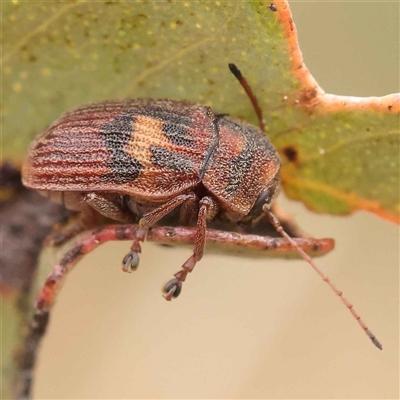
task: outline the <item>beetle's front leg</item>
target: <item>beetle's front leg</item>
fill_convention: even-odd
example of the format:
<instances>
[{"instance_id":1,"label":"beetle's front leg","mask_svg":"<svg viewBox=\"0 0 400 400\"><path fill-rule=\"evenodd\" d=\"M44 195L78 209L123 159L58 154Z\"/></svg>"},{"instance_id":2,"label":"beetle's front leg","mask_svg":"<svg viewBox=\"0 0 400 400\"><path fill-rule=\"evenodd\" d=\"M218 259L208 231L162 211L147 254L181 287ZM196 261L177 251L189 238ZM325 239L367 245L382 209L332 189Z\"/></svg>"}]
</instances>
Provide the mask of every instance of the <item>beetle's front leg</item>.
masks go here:
<instances>
[{"instance_id":1,"label":"beetle's front leg","mask_svg":"<svg viewBox=\"0 0 400 400\"><path fill-rule=\"evenodd\" d=\"M139 258L138 254L141 253L141 247L140 242L144 241L148 229L178 206L187 202L193 203L197 198L195 194L192 191L191 193L179 195L152 211L144 215L139 222L139 228L136 232L136 238L132 244L130 251L123 259L123 266L122 268L124 272L133 272L138 266L139 262Z\"/></svg>"},{"instance_id":2,"label":"beetle's front leg","mask_svg":"<svg viewBox=\"0 0 400 400\"><path fill-rule=\"evenodd\" d=\"M188 273L192 272L197 262L200 261L203 255L205 246L206 226L206 221L214 218L218 211L218 203L211 197L208 196L201 199L197 222L197 231L195 239L195 247L192 255L183 265L181 270L175 274L175 278L169 281L164 288L165 293L164 297L169 301L173 298L178 297L182 288L182 284L185 280Z\"/></svg>"}]
</instances>

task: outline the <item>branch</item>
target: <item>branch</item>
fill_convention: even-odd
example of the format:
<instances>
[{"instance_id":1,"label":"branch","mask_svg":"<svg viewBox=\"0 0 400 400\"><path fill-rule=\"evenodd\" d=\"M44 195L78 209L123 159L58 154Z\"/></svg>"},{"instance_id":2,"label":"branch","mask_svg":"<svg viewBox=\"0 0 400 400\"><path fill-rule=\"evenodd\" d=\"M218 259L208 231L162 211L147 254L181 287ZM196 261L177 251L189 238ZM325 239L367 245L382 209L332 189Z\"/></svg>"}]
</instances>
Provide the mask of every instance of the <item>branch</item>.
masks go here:
<instances>
[{"instance_id":1,"label":"branch","mask_svg":"<svg viewBox=\"0 0 400 400\"><path fill-rule=\"evenodd\" d=\"M110 241L133 240L137 229L137 225L109 225L90 232L86 232L76 243L61 259L47 278L38 295L32 320L24 347L18 356L18 371L15 386L15 398L20 399L30 399L34 368L39 347L48 325L51 310L57 295L68 274L78 262L82 258L102 244ZM212 248L216 246L225 250L229 249L241 252L246 251L246 254L265 254L296 257L296 252L292 249L292 245L284 238L269 237L216 230L208 230L206 236L207 243ZM194 244L197 228L181 227L157 227L149 230L147 240L162 244ZM321 255L333 249L334 245L333 239L296 238L296 241L300 247L310 255Z\"/></svg>"}]
</instances>

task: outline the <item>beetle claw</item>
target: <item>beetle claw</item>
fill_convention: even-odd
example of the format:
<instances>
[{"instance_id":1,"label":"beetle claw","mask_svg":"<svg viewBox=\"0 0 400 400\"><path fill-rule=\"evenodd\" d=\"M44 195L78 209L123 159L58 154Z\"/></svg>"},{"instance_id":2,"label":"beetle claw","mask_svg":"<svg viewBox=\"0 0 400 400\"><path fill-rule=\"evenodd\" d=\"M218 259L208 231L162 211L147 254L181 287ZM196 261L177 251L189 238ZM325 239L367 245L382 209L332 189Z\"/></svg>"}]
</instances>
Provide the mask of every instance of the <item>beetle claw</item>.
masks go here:
<instances>
[{"instance_id":1,"label":"beetle claw","mask_svg":"<svg viewBox=\"0 0 400 400\"><path fill-rule=\"evenodd\" d=\"M141 253L141 247L139 242L144 240L146 231L140 228L136 233L136 238L133 242L129 251L124 258L122 262L123 266L122 268L124 272L130 273L136 270L138 266L139 262L139 253Z\"/></svg>"},{"instance_id":2,"label":"beetle claw","mask_svg":"<svg viewBox=\"0 0 400 400\"><path fill-rule=\"evenodd\" d=\"M178 297L181 292L182 288L182 282L176 278L173 279L172 279L164 286L164 290L165 294L163 295L166 300L171 302L172 298L174 298Z\"/></svg>"},{"instance_id":3,"label":"beetle claw","mask_svg":"<svg viewBox=\"0 0 400 400\"><path fill-rule=\"evenodd\" d=\"M176 287L172 288L168 293L164 294L163 295L163 296L167 301L171 301L174 296L173 296L176 289Z\"/></svg>"},{"instance_id":4,"label":"beetle claw","mask_svg":"<svg viewBox=\"0 0 400 400\"><path fill-rule=\"evenodd\" d=\"M169 302L173 298L177 298L181 292L182 288L182 284L186 279L187 275L192 271L197 261L194 255L193 255L183 264L182 269L175 274L175 278L171 279L164 287L165 294L163 295Z\"/></svg>"},{"instance_id":5,"label":"beetle claw","mask_svg":"<svg viewBox=\"0 0 400 400\"><path fill-rule=\"evenodd\" d=\"M136 270L138 266L139 262L139 257L138 252L130 250L125 256L122 262L123 266L122 268L124 272L126 272L130 273Z\"/></svg>"}]
</instances>

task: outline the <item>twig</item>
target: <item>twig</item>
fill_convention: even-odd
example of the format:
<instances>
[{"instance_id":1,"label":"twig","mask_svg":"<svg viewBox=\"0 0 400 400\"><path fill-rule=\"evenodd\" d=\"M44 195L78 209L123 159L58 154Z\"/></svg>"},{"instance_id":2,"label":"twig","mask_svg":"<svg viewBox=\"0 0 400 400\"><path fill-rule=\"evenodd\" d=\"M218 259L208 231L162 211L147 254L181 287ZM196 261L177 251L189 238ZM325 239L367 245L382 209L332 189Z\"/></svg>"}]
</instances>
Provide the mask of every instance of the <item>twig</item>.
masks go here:
<instances>
[{"instance_id":1,"label":"twig","mask_svg":"<svg viewBox=\"0 0 400 400\"><path fill-rule=\"evenodd\" d=\"M102 244L110 241L133 240L138 227L134 225L109 225L91 232L86 233L62 258L47 278L37 297L34 313L29 329L24 348L18 358L19 369L15 389L16 399L29 399L31 395L31 389L33 378L33 372L39 347L46 330L49 321L51 309L58 293L68 274L81 258L95 249ZM207 243L229 246L238 250L242 249L265 253L297 256L292 250L292 246L286 238L276 238L215 230L208 230L206 235ZM190 244L194 242L197 228L181 227L157 227L149 230L147 240L153 242L168 244ZM333 249L334 241L330 239L297 238L296 242L303 250L312 255L321 255Z\"/></svg>"}]
</instances>

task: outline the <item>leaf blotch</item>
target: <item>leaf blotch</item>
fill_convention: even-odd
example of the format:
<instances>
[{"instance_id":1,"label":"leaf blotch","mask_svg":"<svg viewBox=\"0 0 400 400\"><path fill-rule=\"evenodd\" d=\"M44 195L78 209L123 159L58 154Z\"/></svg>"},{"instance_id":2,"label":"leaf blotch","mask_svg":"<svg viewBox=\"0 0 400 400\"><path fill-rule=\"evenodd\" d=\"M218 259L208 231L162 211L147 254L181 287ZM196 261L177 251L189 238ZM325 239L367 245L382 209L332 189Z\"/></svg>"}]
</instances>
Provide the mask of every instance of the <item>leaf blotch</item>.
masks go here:
<instances>
[{"instance_id":1,"label":"leaf blotch","mask_svg":"<svg viewBox=\"0 0 400 400\"><path fill-rule=\"evenodd\" d=\"M315 102L318 102L317 97L317 87L311 87L313 88L308 88L301 91L299 98L300 105L301 104L303 104L308 105ZM303 64L301 64L298 69L301 69L303 66Z\"/></svg>"},{"instance_id":2,"label":"leaf blotch","mask_svg":"<svg viewBox=\"0 0 400 400\"><path fill-rule=\"evenodd\" d=\"M277 10L277 6L275 4L271 3L272 4L268 4L270 5L268 6L271 11L276 12Z\"/></svg>"},{"instance_id":3,"label":"leaf blotch","mask_svg":"<svg viewBox=\"0 0 400 400\"><path fill-rule=\"evenodd\" d=\"M298 153L296 149L292 146L288 146L283 149L283 153L286 157L288 161L295 163L298 161Z\"/></svg>"}]
</instances>

